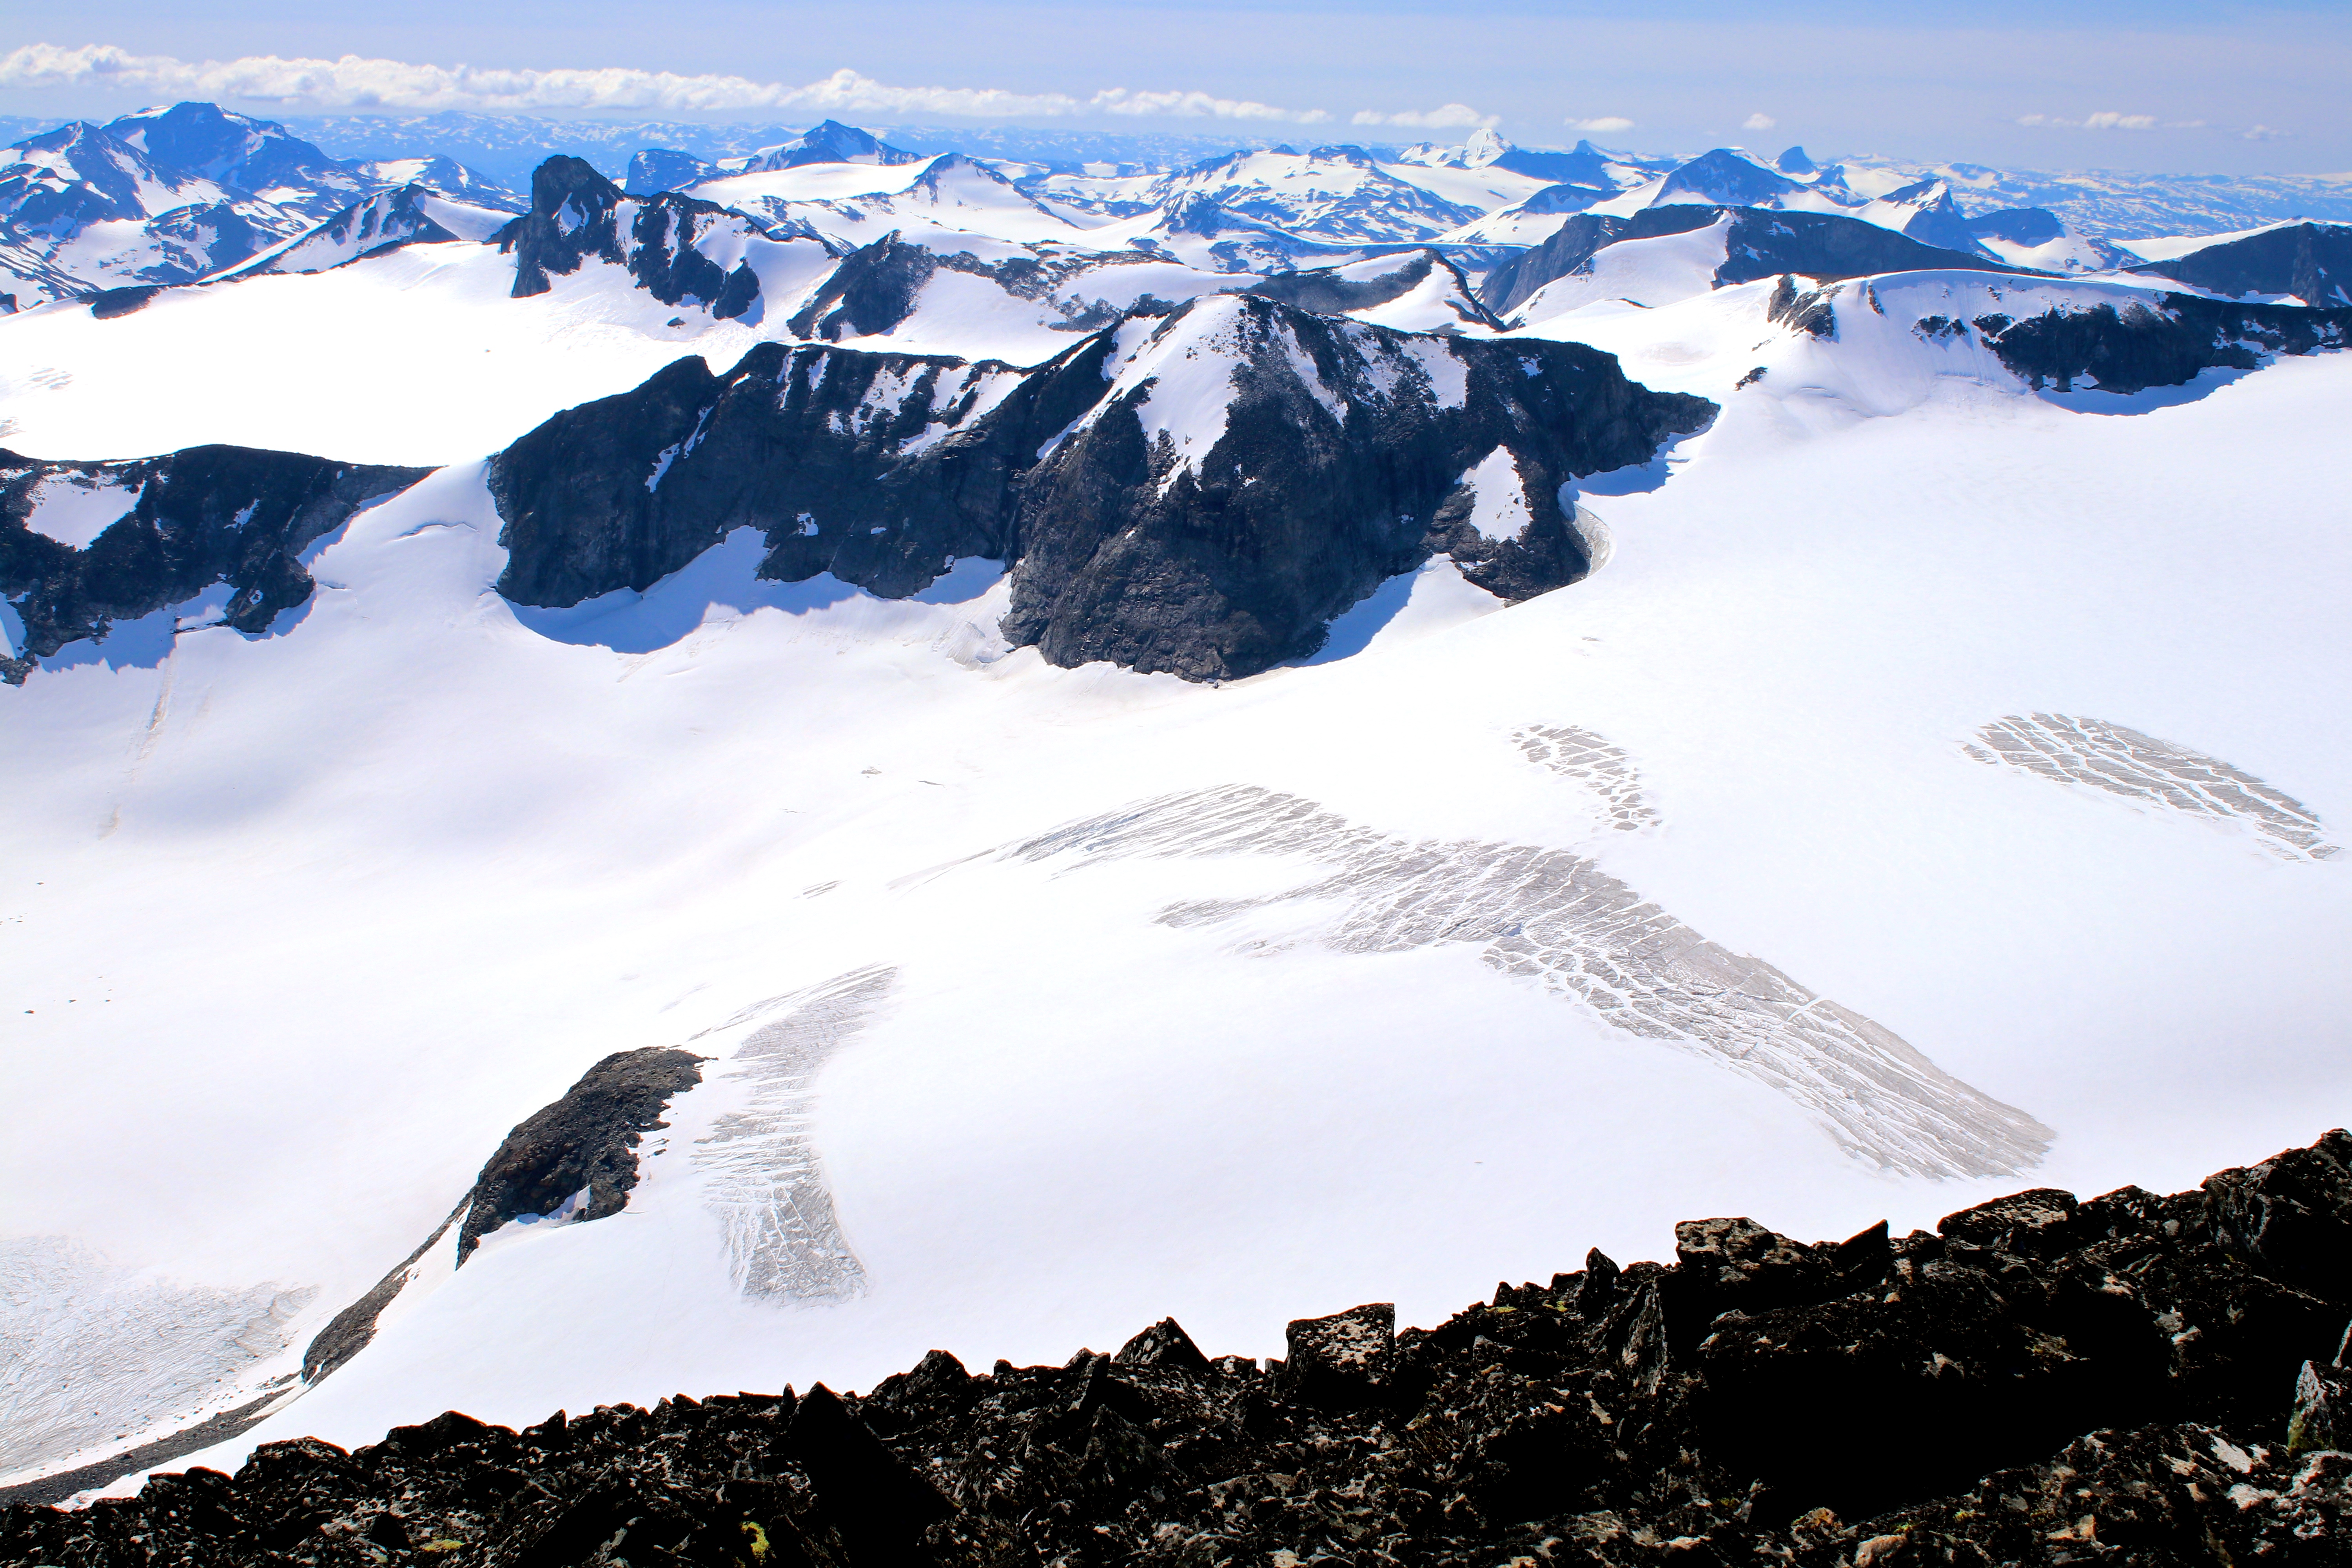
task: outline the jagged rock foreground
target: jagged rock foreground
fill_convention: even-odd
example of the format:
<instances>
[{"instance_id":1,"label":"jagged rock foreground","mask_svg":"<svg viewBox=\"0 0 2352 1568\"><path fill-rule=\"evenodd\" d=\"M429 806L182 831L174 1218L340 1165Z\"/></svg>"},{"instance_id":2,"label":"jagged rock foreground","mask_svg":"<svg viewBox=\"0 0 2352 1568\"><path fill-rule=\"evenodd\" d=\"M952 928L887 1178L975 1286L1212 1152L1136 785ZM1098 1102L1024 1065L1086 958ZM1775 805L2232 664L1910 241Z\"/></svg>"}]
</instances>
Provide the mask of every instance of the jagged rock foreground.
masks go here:
<instances>
[{"instance_id":1,"label":"jagged rock foreground","mask_svg":"<svg viewBox=\"0 0 2352 1568\"><path fill-rule=\"evenodd\" d=\"M518 1434L451 1412L351 1453L310 1437L262 1446L235 1478L199 1468L76 1512L17 1505L0 1521L0 1564L799 1564L1796 1563L1884 1568L1916 1563L2339 1563L2352 1559L2352 1376L2340 1361L2352 1300L2352 1137L2341 1131L2167 1198L2130 1186L2089 1201L2040 1188L1972 1207L1897 1239L1882 1225L1839 1244L1802 1245L1739 1217L1678 1225L1675 1263L1618 1267L1595 1250L1580 1270L1496 1292L1433 1330L1397 1331L1386 1304L1289 1324L1286 1360L1210 1359L1169 1319L1109 1354L974 1375L943 1352L857 1397L815 1387L562 1414Z\"/></svg>"}]
</instances>

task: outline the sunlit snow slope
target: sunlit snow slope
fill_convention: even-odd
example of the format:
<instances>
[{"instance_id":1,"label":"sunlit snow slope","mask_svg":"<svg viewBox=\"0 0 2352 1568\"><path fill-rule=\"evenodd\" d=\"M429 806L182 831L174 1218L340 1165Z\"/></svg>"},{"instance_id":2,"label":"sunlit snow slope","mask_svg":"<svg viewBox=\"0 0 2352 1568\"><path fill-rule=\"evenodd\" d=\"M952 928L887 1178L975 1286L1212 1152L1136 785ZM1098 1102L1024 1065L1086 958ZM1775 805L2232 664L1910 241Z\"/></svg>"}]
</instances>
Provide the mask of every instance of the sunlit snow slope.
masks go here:
<instances>
[{"instance_id":1,"label":"sunlit snow slope","mask_svg":"<svg viewBox=\"0 0 2352 1568\"><path fill-rule=\"evenodd\" d=\"M971 562L912 601L753 582L747 532L643 595L520 612L489 591L504 562L479 465L461 462L357 518L308 559L321 591L279 636L128 626L0 692L8 994L0 1220L34 1279L5 1309L39 1326L37 1366L122 1368L118 1386L22 1377L5 1393L6 1471L51 1468L268 1393L325 1321L433 1235L506 1131L609 1052L675 1044L710 1058L644 1151L645 1179L612 1220L507 1227L452 1274L454 1231L425 1253L361 1354L236 1444L311 1432L349 1444L452 1405L502 1423L675 1391L870 1381L929 1350L1055 1363L1171 1311L1216 1349L1275 1353L1286 1318L1391 1296L1412 1321L1602 1247L1656 1257L1675 1218L1740 1211L1806 1235L1911 1224L2018 1184L2168 1185L2347 1119L2352 867L2327 852L2352 816L2344 530L2352 361L2323 354L2147 398L2029 395L1995 367L1891 328L1824 343L1761 321L1761 283L1646 310L1601 302L1542 327L1617 349L1634 374L1722 400L1723 417L1658 465L1583 486L1614 547L1592 579L1504 611L1441 561L1351 611L1318 662L1215 688L1004 652L993 568Z\"/></svg>"}]
</instances>

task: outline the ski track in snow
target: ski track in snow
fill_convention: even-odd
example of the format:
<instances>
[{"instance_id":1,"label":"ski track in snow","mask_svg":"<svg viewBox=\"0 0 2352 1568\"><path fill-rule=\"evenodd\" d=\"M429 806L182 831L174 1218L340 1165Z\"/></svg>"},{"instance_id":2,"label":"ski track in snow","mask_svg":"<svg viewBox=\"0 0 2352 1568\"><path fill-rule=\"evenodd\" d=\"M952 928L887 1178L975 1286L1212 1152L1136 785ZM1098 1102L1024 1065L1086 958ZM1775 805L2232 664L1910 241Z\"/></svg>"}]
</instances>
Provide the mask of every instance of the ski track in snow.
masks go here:
<instances>
[{"instance_id":1,"label":"ski track in snow","mask_svg":"<svg viewBox=\"0 0 2352 1568\"><path fill-rule=\"evenodd\" d=\"M1648 797L1637 770L1625 752L1601 736L1574 726L1548 727L1528 726L1511 735L1529 760L1580 784L1599 797L1607 810L1612 829L1633 832L1661 822Z\"/></svg>"},{"instance_id":2,"label":"ski track in snow","mask_svg":"<svg viewBox=\"0 0 2352 1568\"><path fill-rule=\"evenodd\" d=\"M754 1005L719 1027L727 1028L783 1011L751 1032L733 1054L736 1075L750 1084L747 1108L719 1117L709 1134L698 1141L694 1158L709 1180L709 1205L724 1225L736 1285L745 1296L838 1302L865 1293L866 1271L841 1232L809 1124L815 1079L833 1054L860 1031L898 980L895 967L873 965Z\"/></svg>"},{"instance_id":3,"label":"ski track in snow","mask_svg":"<svg viewBox=\"0 0 2352 1568\"><path fill-rule=\"evenodd\" d=\"M2324 841L2318 815L2303 803L2225 762L2118 725L2080 716L2039 713L2006 717L1978 731L1982 744L1966 745L1967 755L1993 765L2004 763L2054 781L2085 784L2131 799L2157 805L2225 826L2250 828L2272 852L2290 860L2324 859L2336 855L2341 847Z\"/></svg>"},{"instance_id":4,"label":"ski track in snow","mask_svg":"<svg viewBox=\"0 0 2352 1568\"><path fill-rule=\"evenodd\" d=\"M239 1380L248 1370L286 1352L289 1325L317 1291L269 1282L236 1289L179 1285L149 1278L66 1237L51 1236L0 1239L0 1476L44 1466L206 1410L224 1396L252 1394Z\"/></svg>"},{"instance_id":5,"label":"ski track in snow","mask_svg":"<svg viewBox=\"0 0 2352 1568\"><path fill-rule=\"evenodd\" d=\"M1329 877L1265 897L1182 901L1164 907L1156 919L1174 928L1210 924L1276 905L1339 903L1345 910L1312 934L1341 952L1395 952L1454 942L1478 942L1488 965L1585 1004L1612 1026L1643 1037L1678 1043L1797 1100L1843 1148L1892 1172L1937 1178L2013 1174L2038 1163L2054 1134L2031 1117L1949 1076L1890 1030L1805 988L1769 964L1716 945L1580 856L1531 846L1475 842L1405 842L1355 825L1311 802L1249 784L1159 796L1006 847L1002 856L1033 862L1071 854L1091 860L1258 854L1302 857L1333 868Z\"/></svg>"}]
</instances>

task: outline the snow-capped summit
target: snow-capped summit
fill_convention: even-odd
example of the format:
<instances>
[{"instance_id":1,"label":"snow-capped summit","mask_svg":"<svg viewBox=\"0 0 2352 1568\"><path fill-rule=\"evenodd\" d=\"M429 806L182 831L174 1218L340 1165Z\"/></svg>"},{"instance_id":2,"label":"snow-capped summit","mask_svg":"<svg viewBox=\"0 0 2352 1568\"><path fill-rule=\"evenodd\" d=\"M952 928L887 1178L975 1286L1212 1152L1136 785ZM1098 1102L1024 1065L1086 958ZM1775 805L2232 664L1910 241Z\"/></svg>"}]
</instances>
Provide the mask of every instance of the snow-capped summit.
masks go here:
<instances>
[{"instance_id":1,"label":"snow-capped summit","mask_svg":"<svg viewBox=\"0 0 2352 1568\"><path fill-rule=\"evenodd\" d=\"M1870 202L1855 215L1926 244L1969 254L1979 248L1975 236L1954 198L1948 181L1925 180L1897 189Z\"/></svg>"},{"instance_id":2,"label":"snow-capped summit","mask_svg":"<svg viewBox=\"0 0 2352 1568\"><path fill-rule=\"evenodd\" d=\"M236 202L242 195L206 176L167 167L105 129L82 121L13 144L0 171L0 217L20 233L37 233L58 240L69 239L92 224L112 221L137 222L189 205L218 206Z\"/></svg>"},{"instance_id":3,"label":"snow-capped summit","mask_svg":"<svg viewBox=\"0 0 2352 1568\"><path fill-rule=\"evenodd\" d=\"M418 184L373 194L298 237L272 247L222 274L219 280L263 275L318 272L409 244L491 240L512 218L507 211L454 201L433 186Z\"/></svg>"},{"instance_id":4,"label":"snow-capped summit","mask_svg":"<svg viewBox=\"0 0 2352 1568\"><path fill-rule=\"evenodd\" d=\"M167 109L146 109L117 118L104 127L110 134L142 152L157 165L198 174L240 194L251 195L315 220L346 206L373 182L367 174L333 159L278 124L225 110L210 102L184 101Z\"/></svg>"},{"instance_id":5,"label":"snow-capped summit","mask_svg":"<svg viewBox=\"0 0 2352 1568\"><path fill-rule=\"evenodd\" d=\"M418 184L450 199L478 206L520 214L529 209L528 198L475 169L445 156L362 161L352 165L373 184L396 188Z\"/></svg>"},{"instance_id":6,"label":"snow-capped summit","mask_svg":"<svg viewBox=\"0 0 2352 1568\"><path fill-rule=\"evenodd\" d=\"M1399 165L1473 170L1491 168L1527 175L1553 183L1595 186L1606 193L1616 188L1609 169L1610 159L1588 140L1580 141L1568 153L1523 148L1510 142L1490 129L1480 129L1458 146L1423 142L1398 152L1392 162Z\"/></svg>"},{"instance_id":7,"label":"snow-capped summit","mask_svg":"<svg viewBox=\"0 0 2352 1568\"><path fill-rule=\"evenodd\" d=\"M867 132L828 119L790 142L761 149L745 158L719 160L719 167L729 174L767 173L820 163L849 163L887 166L923 162L927 156L887 145Z\"/></svg>"},{"instance_id":8,"label":"snow-capped summit","mask_svg":"<svg viewBox=\"0 0 2352 1568\"><path fill-rule=\"evenodd\" d=\"M1801 144L1789 147L1775 160L1774 167L1781 174L1797 177L1816 173L1817 167Z\"/></svg>"},{"instance_id":9,"label":"snow-capped summit","mask_svg":"<svg viewBox=\"0 0 2352 1568\"><path fill-rule=\"evenodd\" d=\"M166 165L100 127L79 121L15 144L0 170L0 236L15 243L35 266L11 265L16 277L44 297L64 297L54 284L38 282L35 273L70 278L86 292L110 288L192 281L236 263L305 226L300 216L205 176Z\"/></svg>"},{"instance_id":10,"label":"snow-capped summit","mask_svg":"<svg viewBox=\"0 0 2352 1568\"><path fill-rule=\"evenodd\" d=\"M1688 161L1666 174L1651 204L1692 203L1718 205L1771 205L1803 188L1799 182L1787 178L1741 149L1717 148Z\"/></svg>"},{"instance_id":11,"label":"snow-capped summit","mask_svg":"<svg viewBox=\"0 0 2352 1568\"><path fill-rule=\"evenodd\" d=\"M1322 146L1302 153L1283 146L1207 161L1153 183L1148 200L1171 208L1183 197L1205 195L1228 212L1271 226L1297 237L1325 244L1412 243L1427 239L1481 216L1481 209L1454 203L1383 169L1366 150L1353 145Z\"/></svg>"}]
</instances>

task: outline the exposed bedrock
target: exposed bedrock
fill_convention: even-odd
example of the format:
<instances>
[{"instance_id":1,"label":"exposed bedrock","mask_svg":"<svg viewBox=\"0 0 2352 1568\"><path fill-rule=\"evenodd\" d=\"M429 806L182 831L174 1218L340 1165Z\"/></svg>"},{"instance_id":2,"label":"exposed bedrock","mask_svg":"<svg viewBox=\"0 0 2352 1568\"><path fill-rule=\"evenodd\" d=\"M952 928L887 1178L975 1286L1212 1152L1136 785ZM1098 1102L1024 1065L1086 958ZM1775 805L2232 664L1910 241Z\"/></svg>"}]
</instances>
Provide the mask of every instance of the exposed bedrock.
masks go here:
<instances>
[{"instance_id":1,"label":"exposed bedrock","mask_svg":"<svg viewBox=\"0 0 2352 1568\"><path fill-rule=\"evenodd\" d=\"M111 625L194 598L217 583L231 586L219 622L248 633L264 632L279 611L304 604L315 586L299 556L370 502L415 482L427 469L341 463L305 455L209 445L122 463L44 461L0 450L0 589L25 626L25 645L15 659L0 656L0 679L20 684L35 663L79 638L103 637ZM69 511L85 523L115 511L79 548L37 530L53 508Z\"/></svg>"},{"instance_id":2,"label":"exposed bedrock","mask_svg":"<svg viewBox=\"0 0 2352 1568\"><path fill-rule=\"evenodd\" d=\"M2081 380L2100 390L2123 394L2186 384L2206 368L2255 369L2268 353L2297 355L2345 347L2352 333L2352 309L2320 310L2289 305L2242 303L2179 293L2162 293L2151 304L2102 305L2088 309L2054 308L2019 321L2000 313L1977 318L1974 326L2005 365L2034 387L2071 392ZM1919 323L1924 328L1958 326L1937 318Z\"/></svg>"},{"instance_id":3,"label":"exposed bedrock","mask_svg":"<svg viewBox=\"0 0 2352 1568\"><path fill-rule=\"evenodd\" d=\"M1485 277L1479 293L1488 308L1504 316L1552 280L1591 270L1600 251L1620 242L1656 238L1708 227L1728 216L1731 221L1724 260L1712 279L1717 287L1749 282L1781 272L1830 279L1908 270L1959 268L2000 273L2021 271L1973 253L1932 246L1865 220L1842 215L1684 204L1645 208L1623 218L1580 212L1539 246L1505 260Z\"/></svg>"},{"instance_id":4,"label":"exposed bedrock","mask_svg":"<svg viewBox=\"0 0 2352 1568\"><path fill-rule=\"evenodd\" d=\"M2305 223L2278 227L2225 243L2206 247L2172 260L2143 264L2129 270L2159 276L2212 292L2235 297L2248 295L2291 295L2315 309L2352 305L2352 225Z\"/></svg>"},{"instance_id":5,"label":"exposed bedrock","mask_svg":"<svg viewBox=\"0 0 2352 1568\"><path fill-rule=\"evenodd\" d=\"M476 1183L443 1222L408 1256L317 1334L305 1352L302 1377L312 1384L331 1373L371 1342L379 1316L414 1279L425 1255L457 1225L456 1266L461 1267L484 1237L518 1217L593 1220L620 1213L638 1179L638 1148L645 1133L668 1125L661 1119L672 1098L700 1082L700 1058L681 1049L648 1047L610 1055L591 1068L565 1094L516 1125L482 1169Z\"/></svg>"},{"instance_id":6,"label":"exposed bedrock","mask_svg":"<svg viewBox=\"0 0 2352 1568\"><path fill-rule=\"evenodd\" d=\"M1455 264L1435 250L1425 249L1395 258L1395 268L1361 279L1345 276L1364 268L1328 268L1276 273L1250 287L1246 291L1313 312L1337 314L1375 308L1401 298L1424 284L1436 270L1450 274L1452 294L1465 303L1455 306L1465 323L1499 329L1503 323L1478 303L1468 279Z\"/></svg>"},{"instance_id":7,"label":"exposed bedrock","mask_svg":"<svg viewBox=\"0 0 2352 1568\"><path fill-rule=\"evenodd\" d=\"M807 1568L1361 1564L1802 1564L1802 1568L2343 1563L2352 1520L2352 1373L2337 1357L2352 1299L2352 1138L2340 1131L2168 1197L2129 1186L2088 1201L2042 1188L1984 1203L1899 1237L1877 1225L1841 1243L1802 1243L1740 1216L1676 1226L1675 1260L1621 1268L1595 1250L1580 1269L1496 1290L1434 1329L1398 1331L1386 1303L1291 1322L1283 1361L1206 1355L1169 1319L1109 1354L974 1373L940 1350L861 1396L814 1387L607 1406L513 1432L451 1412L350 1453L311 1437L261 1446L235 1477L196 1469L76 1512L19 1506L0 1516L0 1568L163 1563L779 1564Z\"/></svg>"},{"instance_id":8,"label":"exposed bedrock","mask_svg":"<svg viewBox=\"0 0 2352 1568\"><path fill-rule=\"evenodd\" d=\"M761 529L770 547L761 575L794 582L825 572L888 597L914 593L965 554L1005 560L1013 571L1005 636L1063 666L1101 659L1199 679L1246 675L1318 648L1328 622L1390 577L1444 551L1479 584L1513 602L1578 579L1590 563L1559 492L1573 478L1646 461L1666 438L1701 427L1715 405L1629 383L1612 356L1581 345L1407 333L1307 313L1264 298L1228 295L1139 310L1034 370L934 357L762 343L722 376L694 358L675 363L635 391L562 413L493 459L492 482L510 559L499 589L520 603L563 606L615 588L645 588L740 526Z\"/></svg>"},{"instance_id":9,"label":"exposed bedrock","mask_svg":"<svg viewBox=\"0 0 2352 1568\"><path fill-rule=\"evenodd\" d=\"M515 257L514 298L549 292L551 274L570 275L591 257L627 268L639 285L666 304L678 305L692 298L722 320L749 315L759 295L759 279L747 261L727 270L697 247L714 230L730 228L766 237L768 233L741 215L708 201L671 192L632 197L581 159L557 155L533 171L531 211L499 230L498 243Z\"/></svg>"},{"instance_id":10,"label":"exposed bedrock","mask_svg":"<svg viewBox=\"0 0 2352 1568\"><path fill-rule=\"evenodd\" d=\"M637 1149L646 1132L667 1126L661 1117L673 1097L699 1082L701 1058L681 1049L648 1047L609 1055L589 1069L564 1095L517 1125L482 1169L468 1198L457 1241L457 1260L461 1267L483 1237L519 1216L546 1216L571 1206L582 1221L619 1214L638 1178Z\"/></svg>"}]
</instances>

